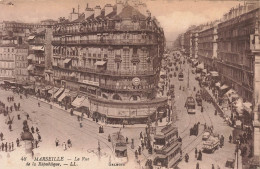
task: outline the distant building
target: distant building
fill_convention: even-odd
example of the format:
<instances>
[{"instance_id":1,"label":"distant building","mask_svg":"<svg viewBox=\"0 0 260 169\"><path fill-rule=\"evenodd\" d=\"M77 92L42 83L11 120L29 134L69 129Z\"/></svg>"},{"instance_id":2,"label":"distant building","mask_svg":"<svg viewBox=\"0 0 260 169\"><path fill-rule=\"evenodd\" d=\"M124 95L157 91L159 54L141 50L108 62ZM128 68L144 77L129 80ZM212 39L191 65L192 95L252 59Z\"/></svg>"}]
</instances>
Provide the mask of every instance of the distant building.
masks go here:
<instances>
[{"instance_id":1,"label":"distant building","mask_svg":"<svg viewBox=\"0 0 260 169\"><path fill-rule=\"evenodd\" d=\"M15 62L15 77L17 82L25 83L29 80L28 71L28 62L27 57L28 59L28 54L29 46L27 45L20 45L16 47Z\"/></svg>"},{"instance_id":2,"label":"distant building","mask_svg":"<svg viewBox=\"0 0 260 169\"><path fill-rule=\"evenodd\" d=\"M18 45L12 44L8 44L4 45L0 45L0 79L5 80L11 80L15 79L15 64L16 46Z\"/></svg>"}]
</instances>

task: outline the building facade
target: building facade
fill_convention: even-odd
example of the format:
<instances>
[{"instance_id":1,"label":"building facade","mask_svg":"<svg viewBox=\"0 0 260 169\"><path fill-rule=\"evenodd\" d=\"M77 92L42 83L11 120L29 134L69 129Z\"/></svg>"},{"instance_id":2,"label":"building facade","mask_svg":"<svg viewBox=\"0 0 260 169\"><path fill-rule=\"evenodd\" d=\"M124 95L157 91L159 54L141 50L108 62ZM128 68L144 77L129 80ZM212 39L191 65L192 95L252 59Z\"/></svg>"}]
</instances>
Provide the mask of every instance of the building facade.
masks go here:
<instances>
[{"instance_id":1,"label":"building facade","mask_svg":"<svg viewBox=\"0 0 260 169\"><path fill-rule=\"evenodd\" d=\"M29 80L28 71L28 53L29 46L27 45L20 45L16 47L15 62L15 78L17 82L25 83L26 82Z\"/></svg>"},{"instance_id":2,"label":"building facade","mask_svg":"<svg viewBox=\"0 0 260 169\"><path fill-rule=\"evenodd\" d=\"M108 4L102 9L98 6L91 8L87 7L84 13L85 17L79 17L73 21L58 23L53 33L53 78L55 84L62 85L66 88L87 95L89 100L89 107L90 111L110 123L126 120L130 123L135 122L145 123L148 117L154 115L158 107L167 105L167 98L156 98L156 90L158 82L165 42L164 33L157 20L148 14L146 16L130 5L118 2L115 6Z\"/></svg>"},{"instance_id":3,"label":"building facade","mask_svg":"<svg viewBox=\"0 0 260 169\"><path fill-rule=\"evenodd\" d=\"M15 77L15 61L16 49L16 45L12 44L8 44L4 45L0 45L0 78L3 80L13 80Z\"/></svg>"},{"instance_id":4,"label":"building facade","mask_svg":"<svg viewBox=\"0 0 260 169\"><path fill-rule=\"evenodd\" d=\"M198 59L199 61L204 63L206 69L209 70L214 70L215 68L215 61L217 57L217 23L214 27L213 23L212 25L210 25L200 32L198 34Z\"/></svg>"}]
</instances>

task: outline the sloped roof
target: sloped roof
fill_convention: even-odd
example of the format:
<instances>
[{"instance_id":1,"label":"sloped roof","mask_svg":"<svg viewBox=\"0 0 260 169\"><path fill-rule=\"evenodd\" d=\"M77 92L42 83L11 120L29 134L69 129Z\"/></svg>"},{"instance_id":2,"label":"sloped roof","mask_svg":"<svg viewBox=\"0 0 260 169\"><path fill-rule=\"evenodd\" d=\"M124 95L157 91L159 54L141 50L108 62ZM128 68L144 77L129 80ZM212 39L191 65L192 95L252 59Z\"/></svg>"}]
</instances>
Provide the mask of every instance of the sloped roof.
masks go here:
<instances>
[{"instance_id":1,"label":"sloped roof","mask_svg":"<svg viewBox=\"0 0 260 169\"><path fill-rule=\"evenodd\" d=\"M138 10L133 7L129 5L125 6L122 10L122 12L112 18L117 19L130 19L128 18L132 19L136 16L137 19L146 19L146 16L145 16L138 11Z\"/></svg>"}]
</instances>

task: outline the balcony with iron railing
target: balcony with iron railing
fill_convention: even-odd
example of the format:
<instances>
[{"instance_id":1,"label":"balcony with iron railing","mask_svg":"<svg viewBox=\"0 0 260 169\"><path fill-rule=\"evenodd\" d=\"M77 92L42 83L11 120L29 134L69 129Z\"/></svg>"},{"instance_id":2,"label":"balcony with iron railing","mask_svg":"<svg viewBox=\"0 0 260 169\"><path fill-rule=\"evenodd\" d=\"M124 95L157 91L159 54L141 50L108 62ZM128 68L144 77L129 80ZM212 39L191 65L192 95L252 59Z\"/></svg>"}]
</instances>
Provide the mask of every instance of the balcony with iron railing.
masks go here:
<instances>
[{"instance_id":1,"label":"balcony with iron railing","mask_svg":"<svg viewBox=\"0 0 260 169\"><path fill-rule=\"evenodd\" d=\"M84 27L80 30L66 30L54 31L53 33L54 37L56 35L63 35L68 34L72 35L83 34L103 33L107 32L121 31L123 32L128 31L128 32L135 31L141 32L148 31L152 32L156 31L156 27L152 26L142 25L123 25L119 26L112 26L94 27Z\"/></svg>"},{"instance_id":2,"label":"balcony with iron railing","mask_svg":"<svg viewBox=\"0 0 260 169\"><path fill-rule=\"evenodd\" d=\"M55 64L52 66L56 69L62 69L68 71L74 71L88 73L98 74L102 75L113 76L146 76L151 76L156 74L156 71L130 71L124 70L126 71L119 70L121 71L104 70L97 69L93 68L79 67L65 67L64 65L60 64Z\"/></svg>"},{"instance_id":3,"label":"balcony with iron railing","mask_svg":"<svg viewBox=\"0 0 260 169\"><path fill-rule=\"evenodd\" d=\"M77 40L59 41L56 40L52 41L53 46L54 45L156 45L158 42L156 40L142 39L114 39L112 40L102 39L100 40Z\"/></svg>"}]
</instances>

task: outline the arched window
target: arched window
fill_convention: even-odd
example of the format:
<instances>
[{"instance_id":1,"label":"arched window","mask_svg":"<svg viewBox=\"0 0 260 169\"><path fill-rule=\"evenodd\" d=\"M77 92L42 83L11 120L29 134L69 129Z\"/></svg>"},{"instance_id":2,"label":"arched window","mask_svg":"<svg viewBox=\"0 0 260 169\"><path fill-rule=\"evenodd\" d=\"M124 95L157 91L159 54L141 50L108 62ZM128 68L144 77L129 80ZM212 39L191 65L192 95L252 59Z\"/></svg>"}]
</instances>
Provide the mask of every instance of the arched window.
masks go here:
<instances>
[{"instance_id":1,"label":"arched window","mask_svg":"<svg viewBox=\"0 0 260 169\"><path fill-rule=\"evenodd\" d=\"M102 97L106 99L108 99L108 96L104 94L102 94Z\"/></svg>"},{"instance_id":2,"label":"arched window","mask_svg":"<svg viewBox=\"0 0 260 169\"><path fill-rule=\"evenodd\" d=\"M118 94L114 94L116 95L113 95L112 99L113 97L113 100L122 100L122 99Z\"/></svg>"},{"instance_id":3,"label":"arched window","mask_svg":"<svg viewBox=\"0 0 260 169\"><path fill-rule=\"evenodd\" d=\"M131 101L139 101L140 100L140 96L136 95L132 95L130 98Z\"/></svg>"}]
</instances>

